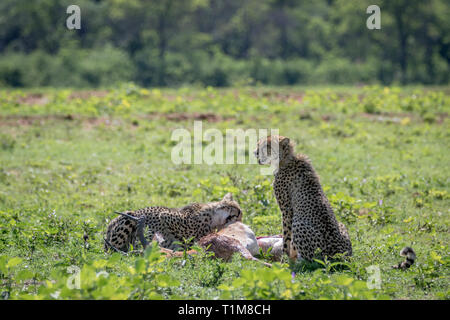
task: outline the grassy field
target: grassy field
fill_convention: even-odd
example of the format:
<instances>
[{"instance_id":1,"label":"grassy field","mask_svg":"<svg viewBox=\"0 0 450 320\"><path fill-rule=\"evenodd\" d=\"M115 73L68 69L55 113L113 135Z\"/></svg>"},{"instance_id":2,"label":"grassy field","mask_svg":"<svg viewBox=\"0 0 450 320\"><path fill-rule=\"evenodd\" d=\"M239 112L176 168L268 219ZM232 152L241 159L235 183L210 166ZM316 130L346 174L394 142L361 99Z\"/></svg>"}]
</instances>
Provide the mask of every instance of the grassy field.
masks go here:
<instances>
[{"instance_id":1,"label":"grassy field","mask_svg":"<svg viewBox=\"0 0 450 320\"><path fill-rule=\"evenodd\" d=\"M144 89L132 85L101 91L38 89L24 91L4 89L0 91L0 291L4 299L150 299L156 298L201 299L233 298L258 299L450 299L449 216L449 196L450 135L448 115L450 111L450 88L385 88L381 87L341 88ZM259 235L281 234L281 215L272 192L272 175L262 175L257 164L225 165L190 164L174 165L171 160L171 152L176 142L170 140L173 129L184 128L192 132L195 120L203 121L203 129L276 129L296 142L296 151L309 155L339 220L347 224L355 253L345 269L335 270L327 261L322 267L301 269L283 262L270 269L236 256L228 263L211 259L205 253L190 258L166 259L153 247L140 256L126 256L103 253L103 235L116 210L136 209L151 205L178 207L189 203L214 201L231 191L243 209L244 221ZM392 270L391 266L403 260L398 253L405 245L414 247L417 254L417 262L407 271ZM369 289L367 282L376 277L376 267L380 272L381 286ZM71 289L76 280L80 279L80 289ZM254 146L249 146L246 153L251 156Z\"/></svg>"}]
</instances>

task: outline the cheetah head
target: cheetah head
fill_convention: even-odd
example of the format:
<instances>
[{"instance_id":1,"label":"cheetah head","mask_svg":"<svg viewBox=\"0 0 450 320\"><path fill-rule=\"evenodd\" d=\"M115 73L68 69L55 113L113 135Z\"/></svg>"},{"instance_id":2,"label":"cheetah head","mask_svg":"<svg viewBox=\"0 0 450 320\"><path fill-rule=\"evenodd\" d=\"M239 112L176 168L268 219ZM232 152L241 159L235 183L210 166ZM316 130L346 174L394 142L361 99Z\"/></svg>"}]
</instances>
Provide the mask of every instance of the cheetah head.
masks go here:
<instances>
[{"instance_id":1,"label":"cheetah head","mask_svg":"<svg viewBox=\"0 0 450 320\"><path fill-rule=\"evenodd\" d=\"M242 221L242 212L240 207L238 203L234 201L231 193L227 193L221 201L215 203L213 207L213 211L214 213L212 219L212 223L214 227L222 227L226 224L230 222L238 221Z\"/></svg>"},{"instance_id":2,"label":"cheetah head","mask_svg":"<svg viewBox=\"0 0 450 320\"><path fill-rule=\"evenodd\" d=\"M258 161L259 165L266 165L271 164L278 167L278 163L287 157L293 154L293 146L289 138L281 136L276 135L272 135L265 138L260 139L254 152L254 154Z\"/></svg>"}]
</instances>

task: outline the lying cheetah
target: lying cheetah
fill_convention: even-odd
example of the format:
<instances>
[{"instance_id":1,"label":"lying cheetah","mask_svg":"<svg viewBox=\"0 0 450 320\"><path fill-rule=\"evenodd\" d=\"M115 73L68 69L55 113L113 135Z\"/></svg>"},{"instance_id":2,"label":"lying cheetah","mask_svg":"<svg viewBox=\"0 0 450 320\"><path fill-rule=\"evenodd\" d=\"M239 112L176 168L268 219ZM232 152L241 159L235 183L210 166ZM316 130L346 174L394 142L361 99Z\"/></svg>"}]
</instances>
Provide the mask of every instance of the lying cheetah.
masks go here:
<instances>
[{"instance_id":1,"label":"lying cheetah","mask_svg":"<svg viewBox=\"0 0 450 320\"><path fill-rule=\"evenodd\" d=\"M202 204L198 203L194 203L178 209L163 207L149 207L133 211L128 211L112 220L109 224L107 230L104 249L107 251L112 247L123 252L127 252L129 248L130 244L134 244L136 240L139 219L144 219L143 221L147 230L146 236L149 241L152 241L154 236L158 234L164 239L160 244L161 247L169 249L175 249L180 246L174 242L182 242L192 238L194 242L217 229L219 230L229 222L242 220L242 212L237 202L233 200L232 194L228 193L221 201Z\"/></svg>"},{"instance_id":2,"label":"lying cheetah","mask_svg":"<svg viewBox=\"0 0 450 320\"><path fill-rule=\"evenodd\" d=\"M307 156L301 154L295 155L293 149L293 145L288 138L280 136L269 136L260 140L254 153L260 165L270 164L274 165L276 169L274 173L275 177L273 184L274 192L283 217L283 250L292 260L312 260L316 255L318 249L320 249L319 257L331 257L339 253L352 255L352 245L347 230L343 224L338 223L327 198L322 189L319 178Z\"/></svg>"}]
</instances>

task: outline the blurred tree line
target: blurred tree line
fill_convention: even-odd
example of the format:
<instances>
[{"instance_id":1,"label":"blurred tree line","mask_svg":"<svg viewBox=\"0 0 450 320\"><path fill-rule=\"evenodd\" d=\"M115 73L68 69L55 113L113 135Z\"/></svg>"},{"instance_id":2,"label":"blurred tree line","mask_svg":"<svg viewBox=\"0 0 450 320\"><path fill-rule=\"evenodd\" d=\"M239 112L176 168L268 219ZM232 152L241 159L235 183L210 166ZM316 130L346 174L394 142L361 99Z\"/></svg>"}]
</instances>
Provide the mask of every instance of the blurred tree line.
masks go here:
<instances>
[{"instance_id":1,"label":"blurred tree line","mask_svg":"<svg viewBox=\"0 0 450 320\"><path fill-rule=\"evenodd\" d=\"M67 0L0 0L0 86L68 86L73 87L106 86L125 81L133 81L144 86L174 86L184 84L199 84L217 86L253 84L285 85L300 84L351 84L360 83L405 84L412 83L435 84L448 84L450 55L450 5L448 0L313 0ZM368 15L365 8L376 3L381 9L381 30L370 30L365 26ZM67 7L76 3L81 9L81 30L66 29Z\"/></svg>"}]
</instances>

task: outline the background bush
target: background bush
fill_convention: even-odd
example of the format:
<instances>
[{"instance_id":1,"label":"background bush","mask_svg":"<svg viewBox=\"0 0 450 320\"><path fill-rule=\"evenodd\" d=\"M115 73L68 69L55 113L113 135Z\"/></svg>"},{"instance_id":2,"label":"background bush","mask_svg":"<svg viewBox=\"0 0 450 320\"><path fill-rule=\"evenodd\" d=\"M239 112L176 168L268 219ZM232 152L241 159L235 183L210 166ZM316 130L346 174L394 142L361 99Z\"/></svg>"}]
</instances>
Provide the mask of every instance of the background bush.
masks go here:
<instances>
[{"instance_id":1,"label":"background bush","mask_svg":"<svg viewBox=\"0 0 450 320\"><path fill-rule=\"evenodd\" d=\"M145 1L97 0L81 0L77 2L81 9L81 30L67 30L66 25L68 0L29 1L25 0L3 0L0 5L0 85L15 87L52 86L90 87L109 86L114 83L131 81L144 86L176 86L184 84L215 86L238 86L244 84L284 85L307 84L339 84L380 83L384 85L416 83L431 84L449 84L450 25L448 21L450 6L446 0L416 1L378 1L381 11L381 30L369 30L366 26L366 8L372 3L368 1L321 0L312 2L277 0L189 0L176 2L172 0Z\"/></svg>"}]
</instances>

